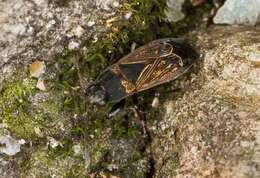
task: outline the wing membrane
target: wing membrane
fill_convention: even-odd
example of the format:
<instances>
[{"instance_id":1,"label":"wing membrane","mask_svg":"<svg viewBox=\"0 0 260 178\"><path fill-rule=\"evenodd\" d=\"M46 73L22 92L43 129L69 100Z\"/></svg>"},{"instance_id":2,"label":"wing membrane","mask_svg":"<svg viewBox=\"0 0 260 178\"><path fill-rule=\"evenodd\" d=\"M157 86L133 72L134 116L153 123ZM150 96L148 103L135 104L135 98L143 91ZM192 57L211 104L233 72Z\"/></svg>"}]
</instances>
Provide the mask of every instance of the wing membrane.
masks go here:
<instances>
[{"instance_id":1,"label":"wing membrane","mask_svg":"<svg viewBox=\"0 0 260 178\"><path fill-rule=\"evenodd\" d=\"M136 83L136 87L137 91L141 91L166 82L176 77L179 70L182 66L183 65L182 60L180 57L174 54L165 57L157 58L154 63L150 66L144 71L142 73L139 77Z\"/></svg>"},{"instance_id":2,"label":"wing membrane","mask_svg":"<svg viewBox=\"0 0 260 178\"><path fill-rule=\"evenodd\" d=\"M149 43L146 45L137 49L131 53L124 57L120 60L117 62L121 64L146 63L149 61L154 60L159 57L163 57L171 54L173 49L172 45L166 42L156 41Z\"/></svg>"}]
</instances>

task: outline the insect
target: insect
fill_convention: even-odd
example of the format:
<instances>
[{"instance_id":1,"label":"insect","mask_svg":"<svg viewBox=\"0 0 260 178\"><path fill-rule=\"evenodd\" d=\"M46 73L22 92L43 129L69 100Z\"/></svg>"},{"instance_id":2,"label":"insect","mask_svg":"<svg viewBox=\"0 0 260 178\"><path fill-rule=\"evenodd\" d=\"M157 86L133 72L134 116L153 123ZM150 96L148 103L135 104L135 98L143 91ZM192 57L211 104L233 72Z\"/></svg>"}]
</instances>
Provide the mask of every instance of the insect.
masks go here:
<instances>
[{"instance_id":1,"label":"insect","mask_svg":"<svg viewBox=\"0 0 260 178\"><path fill-rule=\"evenodd\" d=\"M135 50L121 59L117 62L106 69L99 75L94 83L87 88L86 92L89 97L90 103L94 103L102 105L106 103L116 103L123 99L136 93L173 80L177 78L188 70L199 57L198 53L187 40L179 38L166 38L153 41Z\"/></svg>"}]
</instances>

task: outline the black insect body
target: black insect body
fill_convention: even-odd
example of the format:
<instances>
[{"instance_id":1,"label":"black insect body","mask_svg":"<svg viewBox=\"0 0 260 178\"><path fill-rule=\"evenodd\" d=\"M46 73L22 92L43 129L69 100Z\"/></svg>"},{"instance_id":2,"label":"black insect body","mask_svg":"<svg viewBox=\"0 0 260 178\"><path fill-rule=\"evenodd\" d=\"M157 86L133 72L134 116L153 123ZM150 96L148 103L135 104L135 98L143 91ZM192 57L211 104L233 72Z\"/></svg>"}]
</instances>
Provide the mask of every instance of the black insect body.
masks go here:
<instances>
[{"instance_id":1,"label":"black insect body","mask_svg":"<svg viewBox=\"0 0 260 178\"><path fill-rule=\"evenodd\" d=\"M184 39L176 38L167 38L153 41L139 48L122 58L116 63L109 67L99 75L93 85L87 89L87 95L89 95L90 101L91 103L104 104L108 102L113 103L117 102L133 94L153 87L170 81L175 79L187 71L199 57L199 55L189 42Z\"/></svg>"}]
</instances>

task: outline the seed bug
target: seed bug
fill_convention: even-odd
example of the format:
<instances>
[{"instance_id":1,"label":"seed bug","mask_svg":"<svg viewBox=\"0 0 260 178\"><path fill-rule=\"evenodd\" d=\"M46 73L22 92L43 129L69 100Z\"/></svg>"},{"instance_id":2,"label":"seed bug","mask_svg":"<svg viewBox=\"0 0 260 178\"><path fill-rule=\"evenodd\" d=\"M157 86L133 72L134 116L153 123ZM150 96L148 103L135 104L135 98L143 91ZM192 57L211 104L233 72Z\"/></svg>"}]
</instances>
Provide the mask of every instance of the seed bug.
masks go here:
<instances>
[{"instance_id":1,"label":"seed bug","mask_svg":"<svg viewBox=\"0 0 260 178\"><path fill-rule=\"evenodd\" d=\"M153 41L145 45L138 48L129 54L122 58L117 62L106 69L99 75L94 83L87 88L86 92L89 97L90 103L94 103L102 105L106 103L116 103L123 99L136 93L173 80L177 78L188 70L199 57L198 53L187 40L179 38L166 38Z\"/></svg>"}]
</instances>

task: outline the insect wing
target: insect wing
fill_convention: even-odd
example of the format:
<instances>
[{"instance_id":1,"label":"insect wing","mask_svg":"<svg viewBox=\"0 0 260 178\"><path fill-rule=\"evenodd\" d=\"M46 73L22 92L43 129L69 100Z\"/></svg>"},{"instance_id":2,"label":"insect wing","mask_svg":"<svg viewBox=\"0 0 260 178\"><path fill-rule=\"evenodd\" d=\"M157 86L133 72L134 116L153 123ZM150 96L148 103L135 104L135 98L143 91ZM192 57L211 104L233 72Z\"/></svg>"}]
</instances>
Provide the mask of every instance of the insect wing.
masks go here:
<instances>
[{"instance_id":1,"label":"insect wing","mask_svg":"<svg viewBox=\"0 0 260 178\"><path fill-rule=\"evenodd\" d=\"M171 44L161 41L156 41L148 43L148 44L137 49L131 53L127 55L117 62L120 64L129 64L142 63L146 63L159 57L161 57L166 56L171 54L173 49Z\"/></svg>"},{"instance_id":2,"label":"insect wing","mask_svg":"<svg viewBox=\"0 0 260 178\"><path fill-rule=\"evenodd\" d=\"M119 67L121 73L124 77L125 79L134 84L136 84L138 78L139 78L143 71L145 71L148 67L152 65L157 58L163 57L167 56L171 54L173 49L171 44L168 43L164 41L158 40L148 43L148 44L137 49L133 52L119 60L116 65ZM112 66L112 68L116 68L114 67Z\"/></svg>"},{"instance_id":3,"label":"insect wing","mask_svg":"<svg viewBox=\"0 0 260 178\"><path fill-rule=\"evenodd\" d=\"M175 54L170 54L169 56L161 57L156 59L154 63L145 69L139 77L136 83L136 87L137 91L140 91L148 89L160 84L165 83L178 77L183 71L183 63L181 58Z\"/></svg>"}]
</instances>

